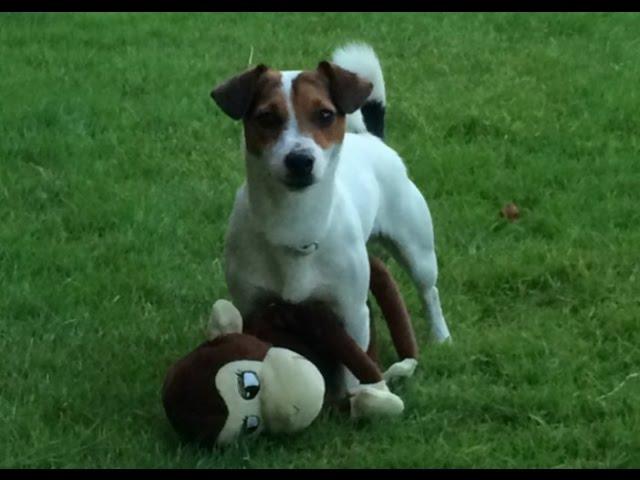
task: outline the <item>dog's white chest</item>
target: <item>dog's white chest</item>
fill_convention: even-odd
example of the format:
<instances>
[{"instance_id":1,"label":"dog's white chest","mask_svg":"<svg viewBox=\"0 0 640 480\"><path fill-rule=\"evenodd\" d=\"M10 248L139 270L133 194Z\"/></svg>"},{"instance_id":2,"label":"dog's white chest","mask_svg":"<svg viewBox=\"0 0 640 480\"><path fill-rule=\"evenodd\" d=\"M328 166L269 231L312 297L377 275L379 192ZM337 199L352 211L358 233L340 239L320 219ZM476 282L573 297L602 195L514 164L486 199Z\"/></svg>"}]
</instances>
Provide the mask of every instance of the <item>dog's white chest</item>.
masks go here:
<instances>
[{"instance_id":1,"label":"dog's white chest","mask_svg":"<svg viewBox=\"0 0 640 480\"><path fill-rule=\"evenodd\" d=\"M282 283L280 287L280 291L284 300L289 302L296 303L301 302L311 297L318 286L318 283L321 278L321 274L312 252L306 255L294 254L289 258L285 258L282 267ZM292 254L284 254L288 256Z\"/></svg>"}]
</instances>

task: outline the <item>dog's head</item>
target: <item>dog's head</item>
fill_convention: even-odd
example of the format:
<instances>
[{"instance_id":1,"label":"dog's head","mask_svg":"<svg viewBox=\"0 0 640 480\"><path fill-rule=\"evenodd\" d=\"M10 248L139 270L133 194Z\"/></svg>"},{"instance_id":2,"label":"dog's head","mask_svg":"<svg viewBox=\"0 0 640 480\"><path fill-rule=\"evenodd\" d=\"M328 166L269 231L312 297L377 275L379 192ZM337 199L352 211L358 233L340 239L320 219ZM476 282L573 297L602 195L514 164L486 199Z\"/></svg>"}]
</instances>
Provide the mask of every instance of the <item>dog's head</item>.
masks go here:
<instances>
[{"instance_id":1,"label":"dog's head","mask_svg":"<svg viewBox=\"0 0 640 480\"><path fill-rule=\"evenodd\" d=\"M370 82L330 62L324 61L313 71L279 71L260 65L233 77L215 88L211 95L219 107L231 118L243 121L249 167L289 190L300 190L322 181L338 154L346 131L346 116L360 108L370 94L373 86Z\"/></svg>"}]
</instances>

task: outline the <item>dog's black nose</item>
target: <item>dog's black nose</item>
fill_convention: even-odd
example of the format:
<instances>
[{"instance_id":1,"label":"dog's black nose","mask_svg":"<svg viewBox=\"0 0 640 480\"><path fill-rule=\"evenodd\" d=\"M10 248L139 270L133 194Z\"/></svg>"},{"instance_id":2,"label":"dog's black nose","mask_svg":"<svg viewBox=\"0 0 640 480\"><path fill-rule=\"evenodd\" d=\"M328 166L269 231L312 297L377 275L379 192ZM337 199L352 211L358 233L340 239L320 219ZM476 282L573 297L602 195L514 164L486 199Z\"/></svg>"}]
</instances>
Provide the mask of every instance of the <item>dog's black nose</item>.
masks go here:
<instances>
[{"instance_id":1,"label":"dog's black nose","mask_svg":"<svg viewBox=\"0 0 640 480\"><path fill-rule=\"evenodd\" d=\"M313 167L314 160L312 156L307 153L301 152L292 152L287 154L284 160L285 165L292 176L297 177L306 177L311 174Z\"/></svg>"}]
</instances>

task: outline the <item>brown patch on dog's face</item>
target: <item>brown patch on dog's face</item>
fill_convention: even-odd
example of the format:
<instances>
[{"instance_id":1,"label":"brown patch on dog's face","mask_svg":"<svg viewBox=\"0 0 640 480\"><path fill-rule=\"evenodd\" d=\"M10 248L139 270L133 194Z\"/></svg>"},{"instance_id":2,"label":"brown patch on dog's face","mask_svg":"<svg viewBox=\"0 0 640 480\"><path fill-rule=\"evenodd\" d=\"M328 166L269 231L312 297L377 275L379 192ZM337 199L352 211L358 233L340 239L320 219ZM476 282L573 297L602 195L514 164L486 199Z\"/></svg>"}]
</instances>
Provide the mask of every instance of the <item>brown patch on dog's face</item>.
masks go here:
<instances>
[{"instance_id":1,"label":"brown patch on dog's face","mask_svg":"<svg viewBox=\"0 0 640 480\"><path fill-rule=\"evenodd\" d=\"M292 83L292 101L297 123L300 132L311 135L314 140L323 150L342 142L346 129L345 115L340 113L332 101L327 78L317 71L301 73Z\"/></svg>"},{"instance_id":2,"label":"brown patch on dog's face","mask_svg":"<svg viewBox=\"0 0 640 480\"><path fill-rule=\"evenodd\" d=\"M370 94L373 88L373 84L369 81L359 76L332 63L325 61L321 61L317 68L317 72L322 76L328 80L329 90L333 102L341 113L345 114L349 114L354 112L362 106Z\"/></svg>"},{"instance_id":3,"label":"brown patch on dog's face","mask_svg":"<svg viewBox=\"0 0 640 480\"><path fill-rule=\"evenodd\" d=\"M251 106L244 118L244 133L247 150L255 155L259 155L276 142L287 122L289 116L285 97L282 89L281 74L275 70L270 69L261 75L257 83L255 95Z\"/></svg>"}]
</instances>

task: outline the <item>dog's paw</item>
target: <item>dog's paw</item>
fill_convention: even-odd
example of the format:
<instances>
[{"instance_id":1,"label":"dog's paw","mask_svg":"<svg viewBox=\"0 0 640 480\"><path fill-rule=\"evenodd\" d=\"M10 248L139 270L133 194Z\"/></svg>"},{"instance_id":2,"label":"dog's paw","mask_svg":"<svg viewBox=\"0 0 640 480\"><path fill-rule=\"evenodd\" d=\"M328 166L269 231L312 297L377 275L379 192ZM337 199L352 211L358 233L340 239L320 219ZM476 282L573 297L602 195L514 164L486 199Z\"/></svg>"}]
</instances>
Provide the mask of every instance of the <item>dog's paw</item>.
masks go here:
<instances>
[{"instance_id":1,"label":"dog's paw","mask_svg":"<svg viewBox=\"0 0 640 480\"><path fill-rule=\"evenodd\" d=\"M418 362L415 358L407 358L399 362L393 364L384 372L383 377L386 382L388 382L396 378L406 378L412 376L417 366Z\"/></svg>"},{"instance_id":2,"label":"dog's paw","mask_svg":"<svg viewBox=\"0 0 640 480\"><path fill-rule=\"evenodd\" d=\"M241 333L243 326L242 318L240 313L232 303L224 299L220 299L214 303L211 314L209 324L207 330L206 335L209 340L213 340L219 336L234 333Z\"/></svg>"},{"instance_id":3,"label":"dog's paw","mask_svg":"<svg viewBox=\"0 0 640 480\"><path fill-rule=\"evenodd\" d=\"M385 384L380 388L378 383L374 385L361 385L350 399L351 415L351 419L358 419L389 416L399 416L404 410L404 403L401 398L389 391Z\"/></svg>"}]
</instances>

